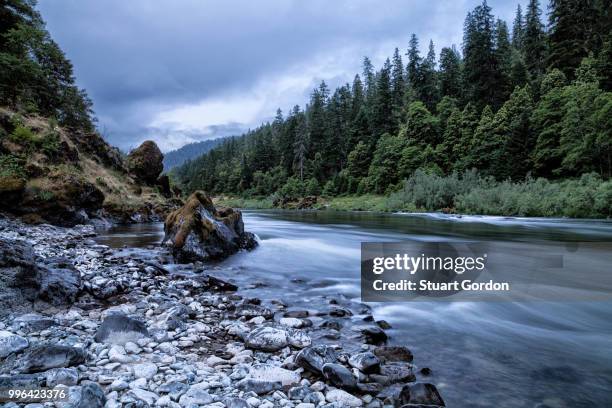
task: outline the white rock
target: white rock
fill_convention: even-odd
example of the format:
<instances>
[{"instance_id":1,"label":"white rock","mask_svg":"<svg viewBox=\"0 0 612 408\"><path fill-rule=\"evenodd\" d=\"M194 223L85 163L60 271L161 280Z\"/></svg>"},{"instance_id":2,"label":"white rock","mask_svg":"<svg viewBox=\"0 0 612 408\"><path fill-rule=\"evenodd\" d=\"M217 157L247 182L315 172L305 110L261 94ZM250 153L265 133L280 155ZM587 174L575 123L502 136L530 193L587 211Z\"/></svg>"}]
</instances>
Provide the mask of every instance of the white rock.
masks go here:
<instances>
[{"instance_id":1,"label":"white rock","mask_svg":"<svg viewBox=\"0 0 612 408\"><path fill-rule=\"evenodd\" d=\"M128 363L133 361L132 357L127 355L125 350L123 346L117 345L113 345L109 351L108 356L111 361L119 363Z\"/></svg>"},{"instance_id":2,"label":"white rock","mask_svg":"<svg viewBox=\"0 0 612 408\"><path fill-rule=\"evenodd\" d=\"M302 327L303 323L304 322L300 319L296 318L281 318L279 322L280 324L285 326L294 328L298 328Z\"/></svg>"},{"instance_id":3,"label":"white rock","mask_svg":"<svg viewBox=\"0 0 612 408\"><path fill-rule=\"evenodd\" d=\"M13 353L18 352L28 347L29 344L27 339L18 335L12 333L8 331L0 331L0 358L4 358Z\"/></svg>"},{"instance_id":4,"label":"white rock","mask_svg":"<svg viewBox=\"0 0 612 408\"><path fill-rule=\"evenodd\" d=\"M268 364L256 364L249 369L249 377L254 379L263 380L274 382L280 381L284 387L286 386L298 383L300 381L301 377L299 373L279 367Z\"/></svg>"},{"instance_id":5,"label":"white rock","mask_svg":"<svg viewBox=\"0 0 612 408\"><path fill-rule=\"evenodd\" d=\"M135 378L140 378L151 379L156 373L157 375L158 370L157 366L153 363L143 363L141 364L134 364L133 369Z\"/></svg>"},{"instance_id":6,"label":"white rock","mask_svg":"<svg viewBox=\"0 0 612 408\"><path fill-rule=\"evenodd\" d=\"M335 402L340 404L340 406L345 407L359 407L363 406L363 401L345 391L338 389L334 388L330 388L330 389L325 396L327 401L331 403Z\"/></svg>"},{"instance_id":7,"label":"white rock","mask_svg":"<svg viewBox=\"0 0 612 408\"><path fill-rule=\"evenodd\" d=\"M129 394L134 397L134 398L145 402L150 405L154 405L154 404L159 397L158 395L152 392L138 388L134 389L132 389Z\"/></svg>"}]
</instances>

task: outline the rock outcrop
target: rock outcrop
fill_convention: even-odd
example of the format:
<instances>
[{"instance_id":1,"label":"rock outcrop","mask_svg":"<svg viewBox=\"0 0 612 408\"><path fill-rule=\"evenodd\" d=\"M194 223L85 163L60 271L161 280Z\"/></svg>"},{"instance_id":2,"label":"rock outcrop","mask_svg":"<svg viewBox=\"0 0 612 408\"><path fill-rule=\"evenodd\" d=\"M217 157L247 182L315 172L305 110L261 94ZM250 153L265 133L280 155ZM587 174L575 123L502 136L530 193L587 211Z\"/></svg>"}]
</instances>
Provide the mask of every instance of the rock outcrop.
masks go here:
<instances>
[{"instance_id":1,"label":"rock outcrop","mask_svg":"<svg viewBox=\"0 0 612 408\"><path fill-rule=\"evenodd\" d=\"M183 207L169 214L166 219L164 228L165 232L163 243L171 247L174 256L177 262L183 263L221 259L235 253L241 249L253 249L258 244L253 233L245 232L241 212L230 208L215 208L210 198L203 191L197 191L190 196Z\"/></svg>"},{"instance_id":2,"label":"rock outcrop","mask_svg":"<svg viewBox=\"0 0 612 408\"><path fill-rule=\"evenodd\" d=\"M151 185L155 184L163 169L163 155L155 142L149 140L144 142L137 148L130 152L127 159L127 163L128 171L140 182Z\"/></svg>"}]
</instances>

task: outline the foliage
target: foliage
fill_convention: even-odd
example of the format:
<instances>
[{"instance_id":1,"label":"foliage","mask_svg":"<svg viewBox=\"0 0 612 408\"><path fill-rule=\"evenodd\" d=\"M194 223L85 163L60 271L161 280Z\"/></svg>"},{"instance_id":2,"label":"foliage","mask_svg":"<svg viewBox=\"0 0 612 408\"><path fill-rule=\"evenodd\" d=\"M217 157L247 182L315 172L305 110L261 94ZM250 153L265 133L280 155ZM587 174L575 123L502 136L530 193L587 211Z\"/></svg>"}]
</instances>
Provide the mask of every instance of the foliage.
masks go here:
<instances>
[{"instance_id":1,"label":"foliage","mask_svg":"<svg viewBox=\"0 0 612 408\"><path fill-rule=\"evenodd\" d=\"M414 34L407 45L407 61L403 61L398 48L377 72L369 59L364 58L362 74L354 77L353 83L330 90L324 82L313 90L306 108L294 107L285 116L279 108L273 123L265 123L241 136L227 139L204 155L176 169L177 179L187 191L203 189L215 194L293 198L318 193L333 201L334 197L389 194L390 208L416 208L437 209L455 206L457 197L463 197L466 210L471 210L472 193L463 190L474 168L481 175L475 178L488 185L470 189L491 195L498 191L492 185L530 186L542 177L552 178L551 185L560 186L563 179L579 179L583 174L597 173L604 182L612 176L612 95L610 91L610 29L604 2L592 1L584 9L576 11L578 0L552 0L551 5L551 31L544 30L539 0L529 0L525 15L519 6L511 31L505 21L496 19L486 1L475 7L465 19L462 55L452 47L443 47L438 62L432 41L426 55L420 55L419 40ZM581 17L580 26L589 21L589 29L577 34L566 23ZM523 212L509 204L507 211ZM490 211L497 212L500 207L493 205ZM535 213L548 213L541 208Z\"/></svg>"},{"instance_id":2,"label":"foliage","mask_svg":"<svg viewBox=\"0 0 612 408\"><path fill-rule=\"evenodd\" d=\"M26 178L26 175L24 167L24 160L18 157L13 155L8 154L6 155L0 155L0 178L5 178L12 177L24 179Z\"/></svg>"}]
</instances>

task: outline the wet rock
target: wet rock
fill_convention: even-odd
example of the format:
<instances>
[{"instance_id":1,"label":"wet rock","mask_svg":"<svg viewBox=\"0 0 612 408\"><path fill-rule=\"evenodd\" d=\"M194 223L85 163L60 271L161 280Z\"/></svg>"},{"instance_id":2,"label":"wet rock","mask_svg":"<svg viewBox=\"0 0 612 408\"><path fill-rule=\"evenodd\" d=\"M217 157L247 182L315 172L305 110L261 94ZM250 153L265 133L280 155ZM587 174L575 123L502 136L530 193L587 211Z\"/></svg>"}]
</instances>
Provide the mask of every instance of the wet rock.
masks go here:
<instances>
[{"instance_id":1,"label":"wet rock","mask_svg":"<svg viewBox=\"0 0 612 408\"><path fill-rule=\"evenodd\" d=\"M300 330L296 329L288 329L287 334L288 343L292 346L298 348L304 348L310 346L312 342L311 338L304 332Z\"/></svg>"},{"instance_id":2,"label":"wet rock","mask_svg":"<svg viewBox=\"0 0 612 408\"><path fill-rule=\"evenodd\" d=\"M328 382L337 387L344 389L350 390L354 390L357 384L356 380L351 371L342 365L332 363L328 363L323 365L322 370L323 375Z\"/></svg>"},{"instance_id":3,"label":"wet rock","mask_svg":"<svg viewBox=\"0 0 612 408\"><path fill-rule=\"evenodd\" d=\"M309 312L305 310L291 310L293 311L288 311L283 314L284 317L291 318L305 318L309 316Z\"/></svg>"},{"instance_id":4,"label":"wet rock","mask_svg":"<svg viewBox=\"0 0 612 408\"><path fill-rule=\"evenodd\" d=\"M11 354L16 353L28 347L29 343L28 340L20 336L7 331L0 331L0 359L4 358Z\"/></svg>"},{"instance_id":5,"label":"wet rock","mask_svg":"<svg viewBox=\"0 0 612 408\"><path fill-rule=\"evenodd\" d=\"M416 376L414 374L412 365L404 362L388 362L380 366L380 375L376 374L371 374L370 377L379 383L385 385L403 382L412 382L416 380Z\"/></svg>"},{"instance_id":6,"label":"wet rock","mask_svg":"<svg viewBox=\"0 0 612 408\"><path fill-rule=\"evenodd\" d=\"M379 373L380 371L380 360L371 352L367 352L354 355L349 358L348 364L366 374Z\"/></svg>"},{"instance_id":7,"label":"wet rock","mask_svg":"<svg viewBox=\"0 0 612 408\"><path fill-rule=\"evenodd\" d=\"M69 346L53 344L38 344L29 348L20 359L17 360L15 364L18 371L22 373L33 373L46 371L55 368L69 367L78 365L85 362L86 353L82 349Z\"/></svg>"},{"instance_id":8,"label":"wet rock","mask_svg":"<svg viewBox=\"0 0 612 408\"><path fill-rule=\"evenodd\" d=\"M45 261L45 266L41 268L40 277L41 277L40 284L39 297L44 300L55 305L60 305L75 302L77 296L82 288L81 276L69 260L61 258L56 258Z\"/></svg>"},{"instance_id":9,"label":"wet rock","mask_svg":"<svg viewBox=\"0 0 612 408\"><path fill-rule=\"evenodd\" d=\"M241 212L230 208L215 208L210 198L203 191L196 191L187 200L183 207L169 214L165 222L164 228L165 234L163 243L170 247L177 262L184 263L224 258L242 249L253 249L257 244L254 235L245 231Z\"/></svg>"},{"instance_id":10,"label":"wet rock","mask_svg":"<svg viewBox=\"0 0 612 408\"><path fill-rule=\"evenodd\" d=\"M407 347L401 346L381 346L375 348L373 352L382 362L390 361L394 361L413 362L413 356L411 352Z\"/></svg>"},{"instance_id":11,"label":"wet rock","mask_svg":"<svg viewBox=\"0 0 612 408\"><path fill-rule=\"evenodd\" d=\"M57 368L45 372L46 383L47 387L52 388L58 385L74 386L78 383L79 375L77 370L72 368Z\"/></svg>"},{"instance_id":12,"label":"wet rock","mask_svg":"<svg viewBox=\"0 0 612 408\"><path fill-rule=\"evenodd\" d=\"M47 329L55 325L56 323L53 319L34 313L29 313L19 316L14 319L13 323L18 326L28 330L39 331Z\"/></svg>"},{"instance_id":13,"label":"wet rock","mask_svg":"<svg viewBox=\"0 0 612 408\"><path fill-rule=\"evenodd\" d=\"M75 406L75 408L103 408L106 402L105 394L101 387L97 383L86 381L81 387L80 398L78 402Z\"/></svg>"},{"instance_id":14,"label":"wet rock","mask_svg":"<svg viewBox=\"0 0 612 408\"><path fill-rule=\"evenodd\" d=\"M377 383L359 383L357 384L357 388L361 393L368 394L377 394L382 391L383 387L381 384Z\"/></svg>"},{"instance_id":15,"label":"wet rock","mask_svg":"<svg viewBox=\"0 0 612 408\"><path fill-rule=\"evenodd\" d=\"M295 359L295 363L299 366L315 374L322 375L323 366L328 363L337 363L337 357L334 349L328 346L312 346L304 349L298 353Z\"/></svg>"},{"instance_id":16,"label":"wet rock","mask_svg":"<svg viewBox=\"0 0 612 408\"><path fill-rule=\"evenodd\" d=\"M422 406L431 407L443 407L446 405L434 385L429 383L416 383L404 386L400 392L398 402L400 406L413 407L418 407Z\"/></svg>"},{"instance_id":17,"label":"wet rock","mask_svg":"<svg viewBox=\"0 0 612 408\"><path fill-rule=\"evenodd\" d=\"M259 327L248 334L245 341L246 346L253 349L271 352L279 350L287 346L289 342L286 331L271 327Z\"/></svg>"},{"instance_id":18,"label":"wet rock","mask_svg":"<svg viewBox=\"0 0 612 408\"><path fill-rule=\"evenodd\" d=\"M247 378L240 381L236 384L237 388L245 392L253 392L258 395L262 395L267 394L274 391L282 389L282 383L279 381L272 381L256 379L251 379Z\"/></svg>"},{"instance_id":19,"label":"wet rock","mask_svg":"<svg viewBox=\"0 0 612 408\"><path fill-rule=\"evenodd\" d=\"M29 389L33 389L42 387L45 383L45 379L44 375L38 374L19 374L15 375L5 376L0 376L0 389L22 388Z\"/></svg>"},{"instance_id":20,"label":"wet rock","mask_svg":"<svg viewBox=\"0 0 612 408\"><path fill-rule=\"evenodd\" d=\"M367 327L360 328L360 332L363 339L367 344L378 345L382 343L386 342L387 338L388 338L386 334L383 330L376 326L365 326Z\"/></svg>"},{"instance_id":21,"label":"wet rock","mask_svg":"<svg viewBox=\"0 0 612 408\"><path fill-rule=\"evenodd\" d=\"M265 318L265 319L269 319L273 317L273 312L269 309L258 305L250 304L244 304L236 307L236 314L243 317L250 318L261 316Z\"/></svg>"},{"instance_id":22,"label":"wet rock","mask_svg":"<svg viewBox=\"0 0 612 408\"><path fill-rule=\"evenodd\" d=\"M137 148L131 151L127 158L126 164L130 173L139 181L152 185L156 182L163 169L163 155L155 142L149 140L144 142Z\"/></svg>"},{"instance_id":23,"label":"wet rock","mask_svg":"<svg viewBox=\"0 0 612 408\"><path fill-rule=\"evenodd\" d=\"M144 323L139 320L131 318L124 314L118 313L112 313L106 317L98 329L95 336L95 341L101 343L124 344L130 341L134 342L144 337L149 337L148 331Z\"/></svg>"}]
</instances>

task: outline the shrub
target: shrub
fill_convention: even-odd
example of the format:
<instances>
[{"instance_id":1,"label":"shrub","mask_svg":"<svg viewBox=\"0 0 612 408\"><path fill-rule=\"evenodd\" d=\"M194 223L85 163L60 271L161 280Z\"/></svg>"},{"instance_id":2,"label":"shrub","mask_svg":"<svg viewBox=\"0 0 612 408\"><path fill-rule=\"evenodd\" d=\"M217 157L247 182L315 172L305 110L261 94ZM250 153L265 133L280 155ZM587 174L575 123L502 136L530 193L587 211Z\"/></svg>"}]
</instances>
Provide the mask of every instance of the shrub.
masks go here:
<instances>
[{"instance_id":1,"label":"shrub","mask_svg":"<svg viewBox=\"0 0 612 408\"><path fill-rule=\"evenodd\" d=\"M23 166L24 162L21 158L13 155L0 155L0 178L4 178L13 177L22 179L26 179L26 174L25 170Z\"/></svg>"}]
</instances>

